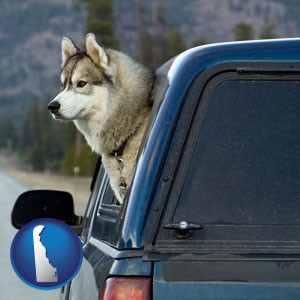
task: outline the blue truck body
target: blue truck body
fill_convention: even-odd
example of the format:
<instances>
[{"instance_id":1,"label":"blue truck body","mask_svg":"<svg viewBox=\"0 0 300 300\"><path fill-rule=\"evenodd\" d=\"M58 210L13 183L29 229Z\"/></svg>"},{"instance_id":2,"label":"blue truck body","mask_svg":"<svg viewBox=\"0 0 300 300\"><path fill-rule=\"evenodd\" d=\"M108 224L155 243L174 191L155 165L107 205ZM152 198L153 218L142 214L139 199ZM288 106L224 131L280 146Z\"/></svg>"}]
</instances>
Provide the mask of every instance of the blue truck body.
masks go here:
<instances>
[{"instance_id":1,"label":"blue truck body","mask_svg":"<svg viewBox=\"0 0 300 300\"><path fill-rule=\"evenodd\" d=\"M208 45L194 48L184 52L157 70L153 93L154 101L153 111L142 145L133 182L121 207L108 201L112 197L107 176L102 168L96 170L92 192L83 223L81 235L84 253L83 265L80 271L70 284L62 289L61 299L101 299L116 299L103 297L103 290L108 278L146 278L150 283L150 292L139 299L157 299L254 300L290 300L300 299L300 216L300 165L298 139L300 145L300 121L297 116L300 110L300 39L238 42Z\"/></svg>"},{"instance_id":2,"label":"blue truck body","mask_svg":"<svg viewBox=\"0 0 300 300\"><path fill-rule=\"evenodd\" d=\"M164 172L170 153L175 151L174 141L182 138L177 125L193 85L199 76L207 77L201 83L204 87L216 74L237 68L251 68L251 63L262 64L257 71L269 73L273 64L285 63L281 74L294 72L294 64L300 62L300 39L290 39L286 40L258 41L209 45L189 50L180 55L157 71L159 103L140 156L134 180L130 192L126 210L124 210L118 238L113 247L92 237L88 237L85 249L85 258L89 271L84 271L76 277L68 293L70 298L82 299L87 292L87 281L95 281L94 290L95 295L100 291L106 278L112 276L145 276L151 278L152 284L152 299L212 299L258 299L283 299L300 299L300 282L294 278L280 281L280 276L272 281L273 275L269 278L256 280L252 277L249 281L233 277L228 279L215 277L200 279L195 274L191 277L175 279L166 277L163 265L165 261L171 262L182 257L183 266L171 268L175 272L182 272L185 264L187 269L184 274L191 272L206 272L205 269L191 268L195 264L193 260L197 254L189 258L188 250L181 253L170 254L165 257L156 249L151 232L156 231L159 224L158 218L152 215L160 214L166 204L164 199L156 199L160 197L158 189L166 182L170 181L172 176ZM284 258L278 254L273 263L278 266L273 268L273 272L279 272L294 265L299 265L297 253L292 252L292 258L285 254ZM228 274L232 266L241 258L229 257ZM108 267L103 268L103 257L107 258ZM218 257L218 252L215 259L228 262L226 258ZM265 255L261 254L253 260L260 260ZM272 257L267 256L266 261L272 261Z\"/></svg>"}]
</instances>

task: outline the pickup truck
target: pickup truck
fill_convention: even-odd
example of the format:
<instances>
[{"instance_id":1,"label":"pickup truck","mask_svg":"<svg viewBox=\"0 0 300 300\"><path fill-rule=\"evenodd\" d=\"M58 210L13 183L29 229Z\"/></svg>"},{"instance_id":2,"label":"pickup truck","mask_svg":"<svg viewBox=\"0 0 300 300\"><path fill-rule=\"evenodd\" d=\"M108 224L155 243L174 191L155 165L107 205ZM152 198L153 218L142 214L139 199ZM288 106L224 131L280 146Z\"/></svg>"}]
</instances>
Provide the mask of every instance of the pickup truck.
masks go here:
<instances>
[{"instance_id":1,"label":"pickup truck","mask_svg":"<svg viewBox=\"0 0 300 300\"><path fill-rule=\"evenodd\" d=\"M12 216L13 224L17 227L35 218L53 217L66 221L79 233L83 246L84 257L81 269L71 283L61 289L61 299L114 300L118 299L187 300L235 300L285 300L300 299L300 39L240 42L215 44L190 49L169 61L157 70L153 93L155 99L151 118L143 140L133 182L128 191L123 205L116 205L107 175L99 163L95 171L89 203L84 217L74 216L72 199L64 194L41 191L39 199L41 209L30 192L17 201ZM23 208L25 197L27 210ZM59 203L65 209L57 209Z\"/></svg>"}]
</instances>

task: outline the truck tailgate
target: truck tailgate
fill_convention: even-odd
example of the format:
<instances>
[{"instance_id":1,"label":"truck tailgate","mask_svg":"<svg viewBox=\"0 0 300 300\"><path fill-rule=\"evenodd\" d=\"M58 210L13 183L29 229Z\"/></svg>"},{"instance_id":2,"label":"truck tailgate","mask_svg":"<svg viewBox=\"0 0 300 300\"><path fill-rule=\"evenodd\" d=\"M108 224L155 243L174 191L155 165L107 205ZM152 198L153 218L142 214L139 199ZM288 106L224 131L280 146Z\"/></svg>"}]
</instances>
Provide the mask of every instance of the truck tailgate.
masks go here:
<instances>
[{"instance_id":1,"label":"truck tailgate","mask_svg":"<svg viewBox=\"0 0 300 300\"><path fill-rule=\"evenodd\" d=\"M248 264L231 263L231 269L229 262L222 263L218 266L219 262L172 261L167 261L163 262L154 262L153 295L153 300L160 300L175 299L186 300L198 299L201 300L249 300L295 300L300 298L300 281L296 282L299 272L299 262L289 264L287 263L275 262L259 263L249 269ZM228 270L224 269L228 264Z\"/></svg>"}]
</instances>

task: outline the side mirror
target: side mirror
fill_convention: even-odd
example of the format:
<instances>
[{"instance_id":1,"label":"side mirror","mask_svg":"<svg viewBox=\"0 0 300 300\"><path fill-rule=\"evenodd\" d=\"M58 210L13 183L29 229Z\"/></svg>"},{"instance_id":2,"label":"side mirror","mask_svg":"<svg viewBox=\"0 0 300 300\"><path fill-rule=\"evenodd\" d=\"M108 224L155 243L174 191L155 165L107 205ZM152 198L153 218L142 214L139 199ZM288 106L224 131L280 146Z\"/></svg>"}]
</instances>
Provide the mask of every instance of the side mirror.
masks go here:
<instances>
[{"instance_id":1,"label":"side mirror","mask_svg":"<svg viewBox=\"0 0 300 300\"><path fill-rule=\"evenodd\" d=\"M81 233L82 217L76 216L74 212L74 207L72 195L68 192L48 190L34 190L25 192L19 196L13 208L11 220L12 220L12 224L15 228L20 229L24 225L29 222L36 219L45 218L52 218L60 220L71 226L79 235L80 231Z\"/></svg>"}]
</instances>

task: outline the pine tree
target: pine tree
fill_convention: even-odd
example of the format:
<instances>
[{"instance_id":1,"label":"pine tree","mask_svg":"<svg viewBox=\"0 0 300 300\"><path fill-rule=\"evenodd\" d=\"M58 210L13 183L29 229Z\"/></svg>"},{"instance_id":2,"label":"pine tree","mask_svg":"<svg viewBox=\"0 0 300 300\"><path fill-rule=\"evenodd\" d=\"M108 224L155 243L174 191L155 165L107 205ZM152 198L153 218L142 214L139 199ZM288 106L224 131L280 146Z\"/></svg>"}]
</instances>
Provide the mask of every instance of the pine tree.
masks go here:
<instances>
[{"instance_id":1,"label":"pine tree","mask_svg":"<svg viewBox=\"0 0 300 300\"><path fill-rule=\"evenodd\" d=\"M253 30L252 26L242 21L241 21L237 23L233 29L234 40L236 41L251 40L254 38Z\"/></svg>"},{"instance_id":2,"label":"pine tree","mask_svg":"<svg viewBox=\"0 0 300 300\"><path fill-rule=\"evenodd\" d=\"M204 38L201 38L201 37L197 39L192 43L192 47L195 47L205 45L210 43Z\"/></svg>"},{"instance_id":3,"label":"pine tree","mask_svg":"<svg viewBox=\"0 0 300 300\"><path fill-rule=\"evenodd\" d=\"M12 118L6 117L4 117L4 118L0 120L0 148L3 149L8 150L6 151L10 152L15 149L17 145L18 137L17 131L14 124L11 119Z\"/></svg>"},{"instance_id":4,"label":"pine tree","mask_svg":"<svg viewBox=\"0 0 300 300\"><path fill-rule=\"evenodd\" d=\"M171 58L186 50L186 48L181 32L176 28L172 28L168 30L168 31L165 44L165 58L166 60Z\"/></svg>"},{"instance_id":5,"label":"pine tree","mask_svg":"<svg viewBox=\"0 0 300 300\"><path fill-rule=\"evenodd\" d=\"M24 154L28 159L34 170L43 170L45 167L45 156L43 155L42 136L43 131L42 130L41 124L43 124L43 121L41 117L39 107L36 101L34 101L29 108L24 123L23 127L22 144L22 149Z\"/></svg>"},{"instance_id":6,"label":"pine tree","mask_svg":"<svg viewBox=\"0 0 300 300\"><path fill-rule=\"evenodd\" d=\"M85 29L86 33L92 32L96 35L97 39L106 47L116 48L117 44L114 33L114 23L113 4L113 0L79 0L79 5L85 4L87 8L87 14L85 24Z\"/></svg>"},{"instance_id":7,"label":"pine tree","mask_svg":"<svg viewBox=\"0 0 300 300\"><path fill-rule=\"evenodd\" d=\"M263 26L261 32L259 36L260 39L271 39L276 38L277 35L275 31L274 26L271 22L268 17L265 17L264 20Z\"/></svg>"},{"instance_id":8,"label":"pine tree","mask_svg":"<svg viewBox=\"0 0 300 300\"><path fill-rule=\"evenodd\" d=\"M159 67L165 59L164 54L163 47L164 49L164 33L166 30L166 26L164 16L165 13L164 6L160 5L158 0L152 0L151 8L152 22L151 26L152 28L151 38L152 52L152 67L155 68ZM149 46L149 41L148 44Z\"/></svg>"},{"instance_id":9,"label":"pine tree","mask_svg":"<svg viewBox=\"0 0 300 300\"><path fill-rule=\"evenodd\" d=\"M74 173L74 168L77 167L79 168L79 175L91 175L96 165L96 164L98 157L95 153L91 153L91 149L86 143L82 145L82 150L78 156L75 154L76 150L76 148L75 144L69 148L64 157L62 160L61 165L63 172L68 173L66 174L73 175Z\"/></svg>"},{"instance_id":10,"label":"pine tree","mask_svg":"<svg viewBox=\"0 0 300 300\"><path fill-rule=\"evenodd\" d=\"M39 133L38 134L39 128L38 130L39 116L39 109L37 103L34 101L29 107L24 121L23 128L21 145L23 150L26 151L29 147L38 143Z\"/></svg>"},{"instance_id":11,"label":"pine tree","mask_svg":"<svg viewBox=\"0 0 300 300\"><path fill-rule=\"evenodd\" d=\"M55 167L59 165L58 161L61 160L64 153L64 148L62 133L63 131L61 127L62 125L55 122L51 117L47 109L46 101L40 105L36 102L32 103L29 108L23 124L22 134L20 143L22 155L22 158L30 164L34 170L54 169Z\"/></svg>"}]
</instances>

